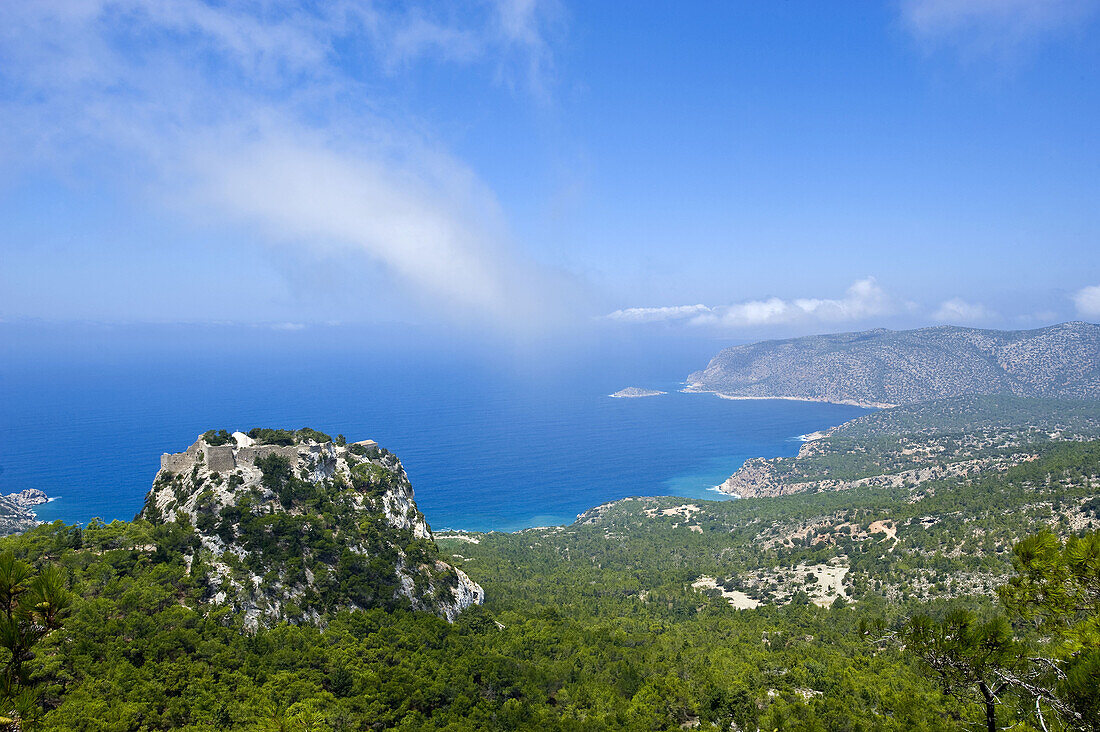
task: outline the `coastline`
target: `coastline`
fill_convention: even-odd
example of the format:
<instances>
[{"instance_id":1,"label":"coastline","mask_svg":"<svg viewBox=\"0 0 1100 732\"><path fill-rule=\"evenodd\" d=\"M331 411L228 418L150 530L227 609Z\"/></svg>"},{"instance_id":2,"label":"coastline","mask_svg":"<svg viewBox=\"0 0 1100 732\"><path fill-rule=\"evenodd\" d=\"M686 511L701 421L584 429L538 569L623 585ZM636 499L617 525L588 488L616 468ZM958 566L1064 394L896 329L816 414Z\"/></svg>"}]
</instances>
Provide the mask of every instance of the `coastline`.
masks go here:
<instances>
[{"instance_id":1,"label":"coastline","mask_svg":"<svg viewBox=\"0 0 1100 732\"><path fill-rule=\"evenodd\" d=\"M0 536L21 533L44 523L39 518L33 507L47 503L54 500L41 490L32 488L10 494L0 495Z\"/></svg>"},{"instance_id":2,"label":"coastline","mask_svg":"<svg viewBox=\"0 0 1100 732\"><path fill-rule=\"evenodd\" d=\"M592 513L619 503L654 498L671 498L686 500L718 502L743 499L742 495L726 487L734 474L730 474L722 483L706 487L704 491L717 494L714 498L707 496L686 496L675 493L625 497L608 501L589 508L576 515L574 522L582 520ZM732 395L710 390L694 388L689 385L677 390L681 393L699 393L714 394L720 398L735 401L763 401L776 400L840 405L872 409L892 408L898 405L852 401L837 401L825 399L771 396L763 397ZM560 530L567 527L569 523L531 526L515 529L445 529L445 534L439 538L471 541L460 534L481 535L499 531L503 533L518 533L534 530ZM804 445L828 437L833 431L860 417L856 416L839 424L823 429L797 435L787 439L797 440ZM652 395L610 394L614 398L636 398ZM757 455L746 459L750 461L768 460L773 459ZM668 392L657 392L662 395Z\"/></svg>"},{"instance_id":3,"label":"coastline","mask_svg":"<svg viewBox=\"0 0 1100 732\"><path fill-rule=\"evenodd\" d=\"M690 385L680 389L681 393L708 393L713 394L722 399L737 401L777 400L833 404L873 409L887 409L899 406L895 404L862 401L856 400L836 400L820 398L780 396L750 396L729 394L715 390L697 388Z\"/></svg>"}]
</instances>

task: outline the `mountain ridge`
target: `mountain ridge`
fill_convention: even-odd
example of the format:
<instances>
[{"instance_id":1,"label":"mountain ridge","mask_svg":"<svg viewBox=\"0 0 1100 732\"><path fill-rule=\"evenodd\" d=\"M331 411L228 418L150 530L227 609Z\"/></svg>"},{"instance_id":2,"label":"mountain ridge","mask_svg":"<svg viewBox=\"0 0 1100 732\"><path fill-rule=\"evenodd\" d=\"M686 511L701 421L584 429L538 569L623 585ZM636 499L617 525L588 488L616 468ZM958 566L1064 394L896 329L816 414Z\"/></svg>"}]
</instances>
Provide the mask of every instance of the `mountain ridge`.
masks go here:
<instances>
[{"instance_id":1,"label":"mountain ridge","mask_svg":"<svg viewBox=\"0 0 1100 732\"><path fill-rule=\"evenodd\" d=\"M726 348L713 357L705 368L688 375L686 391L709 392L733 399L778 398L833 402L880 408L957 396L1003 394L1019 396L1088 399L1100 399L1100 326L1080 320L1031 330L1004 331L944 326L900 331L881 329L756 342Z\"/></svg>"}]
</instances>

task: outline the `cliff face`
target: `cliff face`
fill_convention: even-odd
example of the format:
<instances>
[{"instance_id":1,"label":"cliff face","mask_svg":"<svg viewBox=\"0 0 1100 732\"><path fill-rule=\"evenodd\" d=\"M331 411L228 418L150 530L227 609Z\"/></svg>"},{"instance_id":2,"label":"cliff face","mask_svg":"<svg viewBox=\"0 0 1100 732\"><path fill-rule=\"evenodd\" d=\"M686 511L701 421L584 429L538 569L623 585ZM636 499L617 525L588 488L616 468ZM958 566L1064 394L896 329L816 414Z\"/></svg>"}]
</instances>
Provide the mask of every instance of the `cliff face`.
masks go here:
<instances>
[{"instance_id":1,"label":"cliff face","mask_svg":"<svg viewBox=\"0 0 1100 732\"><path fill-rule=\"evenodd\" d=\"M877 330L763 342L727 348L714 357L705 369L688 376L689 389L746 398L797 398L882 407L966 395L1010 394L1015 396L1100 399L1100 326L1078 322L1027 331L991 331L947 326L907 331Z\"/></svg>"},{"instance_id":2,"label":"cliff face","mask_svg":"<svg viewBox=\"0 0 1100 732\"><path fill-rule=\"evenodd\" d=\"M414 503L412 487L397 457L369 441L342 445L315 431L252 430L249 435L208 432L182 453L165 455L140 517L163 526L183 554L190 572L207 586L211 602L230 605L243 613L249 627L280 620L318 621L323 611L406 605L452 620L465 608L483 602L483 590L461 571L440 560L429 527Z\"/></svg>"}]
</instances>

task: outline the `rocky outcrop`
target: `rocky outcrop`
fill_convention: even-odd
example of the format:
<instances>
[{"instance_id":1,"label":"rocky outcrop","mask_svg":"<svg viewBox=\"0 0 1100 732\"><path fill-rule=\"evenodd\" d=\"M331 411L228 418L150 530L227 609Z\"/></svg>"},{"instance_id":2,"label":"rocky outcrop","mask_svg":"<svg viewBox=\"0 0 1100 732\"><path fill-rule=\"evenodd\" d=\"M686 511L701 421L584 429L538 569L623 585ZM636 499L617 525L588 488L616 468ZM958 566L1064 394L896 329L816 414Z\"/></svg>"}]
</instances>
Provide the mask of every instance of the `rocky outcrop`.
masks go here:
<instances>
[{"instance_id":1,"label":"rocky outcrop","mask_svg":"<svg viewBox=\"0 0 1100 732\"><path fill-rule=\"evenodd\" d=\"M328 611L404 605L431 612L452 621L465 609L484 600L483 590L460 570L442 561L423 515L417 510L408 478L397 457L370 441L341 445L310 429L278 433L277 439L294 444L268 444L239 432L228 439L207 433L182 453L166 454L139 517L170 528L182 546L189 571L207 585L210 602L229 605L242 612L249 627L281 621L316 622Z\"/></svg>"},{"instance_id":2,"label":"rocky outcrop","mask_svg":"<svg viewBox=\"0 0 1100 732\"><path fill-rule=\"evenodd\" d=\"M738 470L719 486L719 491L742 498L748 498L785 495L806 490L796 484L785 484L776 476L771 460L760 458L752 458L747 460Z\"/></svg>"},{"instance_id":3,"label":"rocky outcrop","mask_svg":"<svg viewBox=\"0 0 1100 732\"><path fill-rule=\"evenodd\" d=\"M46 493L37 489L27 489L20 492L0 496L0 536L20 533L36 526L40 523L32 507L45 503L49 500Z\"/></svg>"},{"instance_id":4,"label":"rocky outcrop","mask_svg":"<svg viewBox=\"0 0 1100 732\"><path fill-rule=\"evenodd\" d=\"M14 505L24 509L29 509L34 506L47 503L49 499L46 493L37 489L26 489L20 492L6 495L2 497Z\"/></svg>"},{"instance_id":5,"label":"rocky outcrop","mask_svg":"<svg viewBox=\"0 0 1100 732\"><path fill-rule=\"evenodd\" d=\"M1076 321L1029 331L997 331L945 326L906 331L876 330L761 342L727 348L714 357L706 368L688 376L688 390L713 392L733 398L789 398L883 407L967 395L1007 394L1016 396L1085 399L1100 399L1100 326Z\"/></svg>"}]
</instances>

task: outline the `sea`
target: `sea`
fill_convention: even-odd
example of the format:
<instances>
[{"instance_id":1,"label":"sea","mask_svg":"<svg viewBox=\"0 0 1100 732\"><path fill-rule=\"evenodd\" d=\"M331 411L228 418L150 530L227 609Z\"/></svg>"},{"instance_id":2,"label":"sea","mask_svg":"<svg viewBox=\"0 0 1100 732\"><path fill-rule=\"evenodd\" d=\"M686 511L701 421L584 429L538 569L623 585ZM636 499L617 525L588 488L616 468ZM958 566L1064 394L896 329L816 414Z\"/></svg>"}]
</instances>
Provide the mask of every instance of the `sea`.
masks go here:
<instances>
[{"instance_id":1,"label":"sea","mask_svg":"<svg viewBox=\"0 0 1100 732\"><path fill-rule=\"evenodd\" d=\"M660 334L631 337L594 331L581 338L507 344L469 334L423 335L399 325L302 327L287 323L273 326L102 325L60 326L0 323L0 494L37 487L52 498L36 509L41 520L83 524L93 518L129 520L139 511L164 453L182 451L207 429L245 430L259 426L294 428L308 426L352 440L373 439L399 456L412 482L417 503L434 530L510 531L572 522L583 510L622 497L671 495L693 500L729 500L714 489L748 458L796 454L801 436L848 421L868 410L843 405L777 400L737 401L680 391L689 372L701 368L727 341ZM612 399L609 394L629 386L664 391L660 396Z\"/></svg>"}]
</instances>

